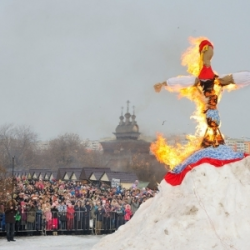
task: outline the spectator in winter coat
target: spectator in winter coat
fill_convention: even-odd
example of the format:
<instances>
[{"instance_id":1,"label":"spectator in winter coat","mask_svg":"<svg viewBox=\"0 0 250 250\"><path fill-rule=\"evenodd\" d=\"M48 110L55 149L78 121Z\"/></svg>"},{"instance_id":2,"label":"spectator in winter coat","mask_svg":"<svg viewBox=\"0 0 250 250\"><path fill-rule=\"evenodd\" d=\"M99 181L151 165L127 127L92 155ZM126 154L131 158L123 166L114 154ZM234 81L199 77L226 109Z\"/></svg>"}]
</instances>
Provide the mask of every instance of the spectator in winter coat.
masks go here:
<instances>
[{"instance_id":1,"label":"spectator in winter coat","mask_svg":"<svg viewBox=\"0 0 250 250\"><path fill-rule=\"evenodd\" d=\"M122 193L121 190L121 186L117 186L116 189L116 190L115 194L118 195Z\"/></svg>"},{"instance_id":2,"label":"spectator in winter coat","mask_svg":"<svg viewBox=\"0 0 250 250\"><path fill-rule=\"evenodd\" d=\"M137 180L136 179L132 186L133 189L137 189L138 185L139 185L139 181Z\"/></svg>"},{"instance_id":3,"label":"spectator in winter coat","mask_svg":"<svg viewBox=\"0 0 250 250\"><path fill-rule=\"evenodd\" d=\"M112 208L114 209L114 210L116 214L116 229L117 229L122 225L124 224L124 211L122 206L117 206Z\"/></svg>"},{"instance_id":4,"label":"spectator in winter coat","mask_svg":"<svg viewBox=\"0 0 250 250\"><path fill-rule=\"evenodd\" d=\"M100 204L96 210L95 209L96 221L96 233L97 235L101 234L102 225L103 217L103 216L105 212L102 206Z\"/></svg>"},{"instance_id":5,"label":"spectator in winter coat","mask_svg":"<svg viewBox=\"0 0 250 250\"><path fill-rule=\"evenodd\" d=\"M131 207L131 209L133 214L133 216L138 209L140 205L138 199L135 197L133 197L131 201L131 205L130 203Z\"/></svg>"},{"instance_id":6,"label":"spectator in winter coat","mask_svg":"<svg viewBox=\"0 0 250 250\"><path fill-rule=\"evenodd\" d=\"M84 211L85 213L85 208L86 207L82 206L82 202L79 200L78 200L76 205L74 206L75 214L75 229L77 230L82 229L83 213Z\"/></svg>"},{"instance_id":7,"label":"spectator in winter coat","mask_svg":"<svg viewBox=\"0 0 250 250\"><path fill-rule=\"evenodd\" d=\"M44 203L43 205L43 209L42 207L43 213L43 217L45 218L46 224L46 230L51 230L52 228L52 218L51 207L49 201L46 201L45 205Z\"/></svg>"},{"instance_id":8,"label":"spectator in winter coat","mask_svg":"<svg viewBox=\"0 0 250 250\"><path fill-rule=\"evenodd\" d=\"M19 211L19 206L16 206L17 210L16 208L17 211L15 217L15 222L16 220L15 225L15 231L18 232L20 228L21 216L20 212Z\"/></svg>"},{"instance_id":9,"label":"spectator in winter coat","mask_svg":"<svg viewBox=\"0 0 250 250\"><path fill-rule=\"evenodd\" d=\"M51 208L52 218L52 228L53 230L57 230L58 228L58 223L59 225L58 218L58 211L57 206L56 204L58 203L53 203Z\"/></svg>"},{"instance_id":10,"label":"spectator in winter coat","mask_svg":"<svg viewBox=\"0 0 250 250\"><path fill-rule=\"evenodd\" d=\"M42 230L42 210L40 205L39 204L36 212L36 230L38 231Z\"/></svg>"},{"instance_id":11,"label":"spectator in winter coat","mask_svg":"<svg viewBox=\"0 0 250 250\"><path fill-rule=\"evenodd\" d=\"M16 201L12 200L8 202L7 205L5 212L5 224L7 240L10 241L15 241L14 238L15 227L15 223L16 207L15 202Z\"/></svg>"},{"instance_id":12,"label":"spectator in winter coat","mask_svg":"<svg viewBox=\"0 0 250 250\"><path fill-rule=\"evenodd\" d=\"M27 214L26 203L23 201L21 201L20 206L20 211L19 211L21 215L21 221L20 225L21 223L20 227L21 225L21 230L25 230L25 226L27 222Z\"/></svg>"},{"instance_id":13,"label":"spectator in winter coat","mask_svg":"<svg viewBox=\"0 0 250 250\"><path fill-rule=\"evenodd\" d=\"M104 214L103 223L104 233L108 233L111 229L111 213L112 213L111 209L111 205L108 203L107 202L104 206L105 213Z\"/></svg>"},{"instance_id":14,"label":"spectator in winter coat","mask_svg":"<svg viewBox=\"0 0 250 250\"><path fill-rule=\"evenodd\" d=\"M125 207L125 213L124 217L125 223L130 220L131 217L133 213L132 212L131 207L128 203Z\"/></svg>"},{"instance_id":15,"label":"spectator in winter coat","mask_svg":"<svg viewBox=\"0 0 250 250\"><path fill-rule=\"evenodd\" d=\"M83 215L83 229L85 230L89 230L90 228L90 218L91 210L92 208L89 200L86 200L85 209Z\"/></svg>"},{"instance_id":16,"label":"spectator in winter coat","mask_svg":"<svg viewBox=\"0 0 250 250\"><path fill-rule=\"evenodd\" d=\"M2 205L0 205L0 227L2 231L5 231L5 219L4 206Z\"/></svg>"},{"instance_id":17,"label":"spectator in winter coat","mask_svg":"<svg viewBox=\"0 0 250 250\"><path fill-rule=\"evenodd\" d=\"M37 210L34 204L33 203L29 203L31 204L28 204L27 209L27 228L29 232L28 231L28 235L32 235L33 234L32 232L35 228L36 211Z\"/></svg>"},{"instance_id":18,"label":"spectator in winter coat","mask_svg":"<svg viewBox=\"0 0 250 250\"><path fill-rule=\"evenodd\" d=\"M74 226L74 218L75 212L74 208L70 202L68 205L66 216L67 218L67 230L72 230Z\"/></svg>"},{"instance_id":19,"label":"spectator in winter coat","mask_svg":"<svg viewBox=\"0 0 250 250\"><path fill-rule=\"evenodd\" d=\"M61 229L66 229L66 220L67 220L66 216L67 210L67 206L64 201L60 201L62 202L59 202L58 210L59 214L59 225Z\"/></svg>"}]
</instances>

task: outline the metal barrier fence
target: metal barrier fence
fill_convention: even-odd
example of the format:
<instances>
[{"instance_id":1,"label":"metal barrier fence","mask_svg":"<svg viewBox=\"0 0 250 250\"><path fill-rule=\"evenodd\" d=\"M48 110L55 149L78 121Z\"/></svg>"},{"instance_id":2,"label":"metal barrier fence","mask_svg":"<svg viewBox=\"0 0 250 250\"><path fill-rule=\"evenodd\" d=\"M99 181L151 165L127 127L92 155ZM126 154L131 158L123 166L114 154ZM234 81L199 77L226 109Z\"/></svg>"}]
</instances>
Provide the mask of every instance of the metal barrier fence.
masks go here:
<instances>
[{"instance_id":1,"label":"metal barrier fence","mask_svg":"<svg viewBox=\"0 0 250 250\"><path fill-rule=\"evenodd\" d=\"M77 234L110 234L116 230L125 223L124 216L123 214L119 214L115 212L112 212L100 214L98 213L93 216L93 213L89 212L76 212L72 213L62 212L51 212L49 211L42 214L41 212L32 213L26 212L20 214L20 220L16 220L15 225L15 233L20 234L33 235L34 233L44 235L50 234L52 232L65 233L65 232ZM4 219L3 213L0 217L0 232L5 232Z\"/></svg>"}]
</instances>

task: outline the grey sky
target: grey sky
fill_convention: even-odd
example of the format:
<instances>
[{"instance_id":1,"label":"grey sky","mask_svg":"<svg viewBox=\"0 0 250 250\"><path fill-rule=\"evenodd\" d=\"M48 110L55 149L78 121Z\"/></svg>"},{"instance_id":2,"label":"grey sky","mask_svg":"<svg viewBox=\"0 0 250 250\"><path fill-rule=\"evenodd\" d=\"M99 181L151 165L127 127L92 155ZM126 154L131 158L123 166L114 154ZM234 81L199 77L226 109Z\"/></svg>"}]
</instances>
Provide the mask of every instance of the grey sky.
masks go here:
<instances>
[{"instance_id":1,"label":"grey sky","mask_svg":"<svg viewBox=\"0 0 250 250\"><path fill-rule=\"evenodd\" d=\"M231 1L225 0L200 1L194 0L160 0L156 1L140 0L119 0L80 1L70 0L24 0L20 1L2 0L0 4L0 81L1 85L0 112L0 124L10 123L30 125L38 134L41 140L47 140L66 132L78 133L82 138L97 139L111 135L119 121L120 109L128 99L136 106L137 121L143 134L154 135L157 131L164 133L194 132L195 125L189 118L194 110L194 104L185 99L178 101L176 96L165 91L157 95L153 90L153 85L175 75L185 74L185 70L180 63L181 54L188 46L188 36L206 36L215 44L215 54L213 60L213 68L219 73L227 73L250 69L249 59L250 55L249 43L250 1L246 0ZM222 119L222 133L233 137L250 136L249 124L250 88L225 94L219 106ZM168 121L162 126L163 119Z\"/></svg>"}]
</instances>

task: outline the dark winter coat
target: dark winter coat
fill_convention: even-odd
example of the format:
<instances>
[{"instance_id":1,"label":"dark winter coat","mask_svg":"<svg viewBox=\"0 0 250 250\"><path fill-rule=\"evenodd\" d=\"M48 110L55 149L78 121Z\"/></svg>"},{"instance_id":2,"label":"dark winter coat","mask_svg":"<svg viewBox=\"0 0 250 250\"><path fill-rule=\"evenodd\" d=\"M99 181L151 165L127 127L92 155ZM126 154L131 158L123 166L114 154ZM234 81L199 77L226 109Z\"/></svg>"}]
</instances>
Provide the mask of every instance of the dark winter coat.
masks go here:
<instances>
[{"instance_id":1,"label":"dark winter coat","mask_svg":"<svg viewBox=\"0 0 250 250\"><path fill-rule=\"evenodd\" d=\"M13 207L13 209L7 208L5 212L5 223L15 223L15 219L16 211Z\"/></svg>"},{"instance_id":2,"label":"dark winter coat","mask_svg":"<svg viewBox=\"0 0 250 250\"><path fill-rule=\"evenodd\" d=\"M58 218L59 217L58 214L58 209L56 207L52 207L51 210L53 219L54 218Z\"/></svg>"},{"instance_id":3,"label":"dark winter coat","mask_svg":"<svg viewBox=\"0 0 250 250\"><path fill-rule=\"evenodd\" d=\"M75 211L75 213L76 221L80 221L82 219L83 215L84 211L85 213L85 208L82 206L75 205L74 209Z\"/></svg>"},{"instance_id":4,"label":"dark winter coat","mask_svg":"<svg viewBox=\"0 0 250 250\"><path fill-rule=\"evenodd\" d=\"M95 213L97 220L98 221L102 221L103 219L104 214L105 212L103 208L99 209L96 209Z\"/></svg>"}]
</instances>

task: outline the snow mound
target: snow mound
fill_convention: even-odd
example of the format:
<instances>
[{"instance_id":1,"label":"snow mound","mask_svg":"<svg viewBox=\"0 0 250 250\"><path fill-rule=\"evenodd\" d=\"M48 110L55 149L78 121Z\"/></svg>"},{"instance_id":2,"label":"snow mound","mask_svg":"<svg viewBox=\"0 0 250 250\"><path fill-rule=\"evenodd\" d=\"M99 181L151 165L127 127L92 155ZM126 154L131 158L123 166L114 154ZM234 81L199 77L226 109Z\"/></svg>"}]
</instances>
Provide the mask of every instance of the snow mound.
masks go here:
<instances>
[{"instance_id":1,"label":"snow mound","mask_svg":"<svg viewBox=\"0 0 250 250\"><path fill-rule=\"evenodd\" d=\"M159 188L160 192L153 198L141 205L139 209L131 220L114 233L105 237L91 249L95 250L107 249L112 250L163 250L167 249L184 250L212 250L227 249L248 250L250 246L249 240L250 230L250 157L247 157L242 160L234 163L228 164L218 168L208 164L203 164L195 168L188 173L180 186L172 186L164 180L160 183Z\"/></svg>"}]
</instances>

